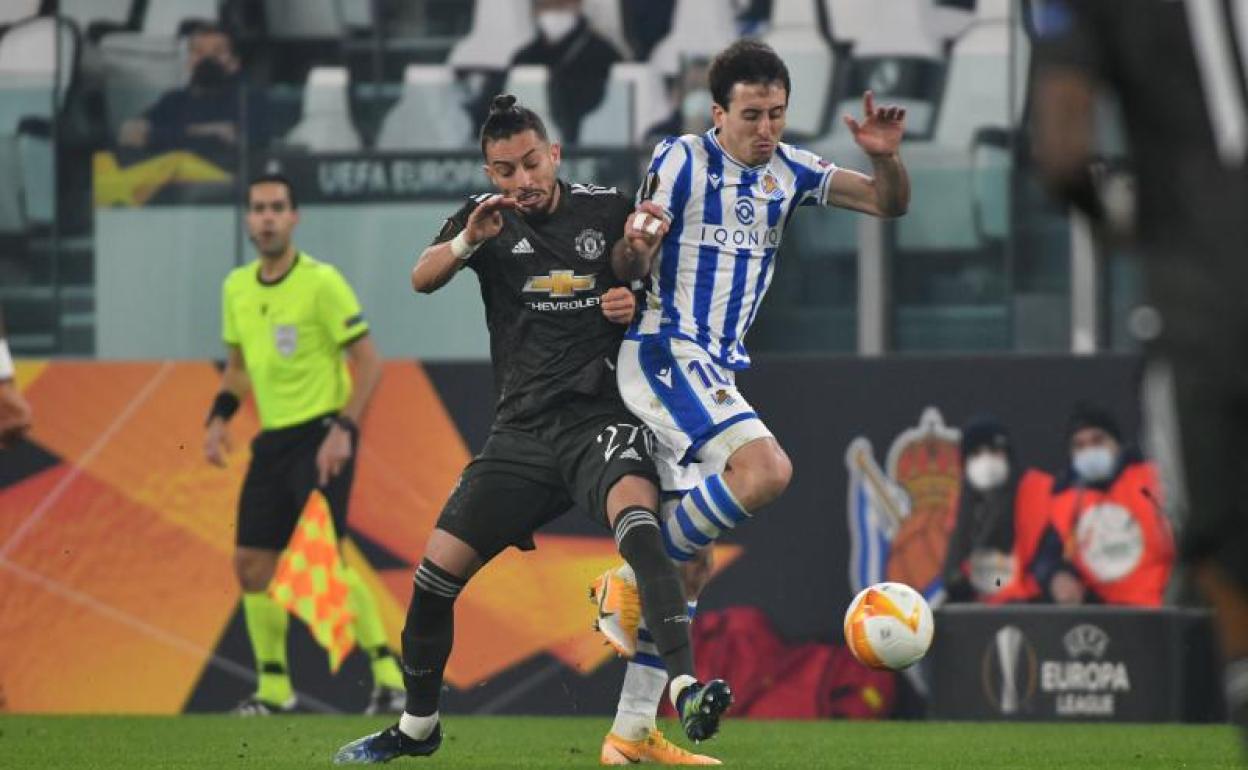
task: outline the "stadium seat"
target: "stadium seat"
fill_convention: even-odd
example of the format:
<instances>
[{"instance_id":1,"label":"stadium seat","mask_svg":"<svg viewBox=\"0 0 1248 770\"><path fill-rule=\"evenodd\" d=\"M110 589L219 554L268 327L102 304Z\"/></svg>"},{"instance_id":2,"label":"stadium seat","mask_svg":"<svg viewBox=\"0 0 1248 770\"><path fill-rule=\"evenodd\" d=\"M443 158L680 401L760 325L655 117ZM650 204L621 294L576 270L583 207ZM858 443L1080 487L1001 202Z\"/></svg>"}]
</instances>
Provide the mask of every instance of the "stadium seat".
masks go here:
<instances>
[{"instance_id":1,"label":"stadium seat","mask_svg":"<svg viewBox=\"0 0 1248 770\"><path fill-rule=\"evenodd\" d=\"M967 8L943 3L936 0L927 19L931 35L943 45L947 45L963 34L975 19L975 13Z\"/></svg>"},{"instance_id":2,"label":"stadium seat","mask_svg":"<svg viewBox=\"0 0 1248 770\"><path fill-rule=\"evenodd\" d=\"M0 4L0 26L7 26L38 14L40 9L41 0L7 0Z\"/></svg>"},{"instance_id":3,"label":"stadium seat","mask_svg":"<svg viewBox=\"0 0 1248 770\"><path fill-rule=\"evenodd\" d=\"M73 21L81 33L87 34L97 29L104 31L108 29L120 30L130 23L135 0L59 0L58 15Z\"/></svg>"},{"instance_id":4,"label":"stadium seat","mask_svg":"<svg viewBox=\"0 0 1248 770\"><path fill-rule=\"evenodd\" d=\"M907 108L907 136L921 136L929 133L935 104L939 97L940 74L943 67L941 45L931 33L931 0L892 0L886 3L864 3L853 0L826 0L829 19L834 38L852 47L848 91L835 109L833 129L837 134L845 134L840 115L860 113L861 93L868 88L874 91L878 100ZM841 143L848 137L841 135Z\"/></svg>"},{"instance_id":5,"label":"stadium seat","mask_svg":"<svg viewBox=\"0 0 1248 770\"><path fill-rule=\"evenodd\" d=\"M340 38L346 30L340 9L341 0L264 0L264 11L268 37L278 40L299 40L333 38Z\"/></svg>"},{"instance_id":6,"label":"stadium seat","mask_svg":"<svg viewBox=\"0 0 1248 770\"><path fill-rule=\"evenodd\" d=\"M33 17L13 25L0 35L0 150L0 233L24 232L32 225L51 223L55 208L55 176L54 151L48 131L49 122L63 107L77 70L79 38L72 22L55 17Z\"/></svg>"},{"instance_id":7,"label":"stadium seat","mask_svg":"<svg viewBox=\"0 0 1248 770\"><path fill-rule=\"evenodd\" d=\"M974 22L955 42L951 50L940 114L932 138L940 144L967 148L977 128L985 126L1013 128L1020 119L1025 99L1028 41L1019 24L1011 22L1009 11L1010 0L980 0ZM1011 66L1018 79L1010 83Z\"/></svg>"},{"instance_id":8,"label":"stadium seat","mask_svg":"<svg viewBox=\"0 0 1248 770\"><path fill-rule=\"evenodd\" d=\"M481 71L503 71L509 66L516 52L535 35L535 30L530 3L513 0L477 0L474 10L472 29L452 48L446 63L460 72Z\"/></svg>"},{"instance_id":9,"label":"stadium seat","mask_svg":"<svg viewBox=\"0 0 1248 770\"><path fill-rule=\"evenodd\" d=\"M512 68L509 72L503 92L515 95L519 104L526 106L536 112L544 120L551 142L562 141L558 128L550 113L548 90L549 86L549 71L544 65L523 65Z\"/></svg>"},{"instance_id":10,"label":"stadium seat","mask_svg":"<svg viewBox=\"0 0 1248 770\"><path fill-rule=\"evenodd\" d=\"M685 62L690 59L708 60L736 39L735 10L732 0L677 0L670 32L653 50L649 62L665 77L674 77L680 72Z\"/></svg>"},{"instance_id":11,"label":"stadium seat","mask_svg":"<svg viewBox=\"0 0 1248 770\"><path fill-rule=\"evenodd\" d=\"M626 58L632 58L632 53L625 37L620 4L621 0L583 0L583 11L593 29L611 41Z\"/></svg>"},{"instance_id":12,"label":"stadium seat","mask_svg":"<svg viewBox=\"0 0 1248 770\"><path fill-rule=\"evenodd\" d=\"M372 0L337 0L339 16L342 24L347 30L359 31L370 30L374 27L373 6Z\"/></svg>"},{"instance_id":13,"label":"stadium seat","mask_svg":"<svg viewBox=\"0 0 1248 770\"><path fill-rule=\"evenodd\" d=\"M944 92L930 141L907 147L907 156L912 170L913 198L909 215L899 223L899 244L904 248L964 249L978 247L984 238L1002 238L1008 230L1007 191L1011 162L1008 151L1009 137L1021 121L1026 83L1028 43L1018 19L1011 20L1010 0L980 0L973 24L952 44ZM1017 81L1010 81L1012 71Z\"/></svg>"},{"instance_id":14,"label":"stadium seat","mask_svg":"<svg viewBox=\"0 0 1248 770\"><path fill-rule=\"evenodd\" d=\"M345 67L313 67L309 73L304 92L304 100L301 120L284 139L287 144L302 147L312 152L355 152L361 149L360 138L352 122L348 105L348 73Z\"/></svg>"},{"instance_id":15,"label":"stadium seat","mask_svg":"<svg viewBox=\"0 0 1248 770\"><path fill-rule=\"evenodd\" d=\"M641 144L647 135L648 130L669 116L671 109L661 77L655 69L646 63L619 62L612 67L603 103L582 121L580 140L582 145L593 147L613 147Z\"/></svg>"},{"instance_id":16,"label":"stadium seat","mask_svg":"<svg viewBox=\"0 0 1248 770\"><path fill-rule=\"evenodd\" d=\"M793 93L799 96L789 104L787 130L797 139L813 138L822 134L828 125L829 105L833 96L835 61L834 53L820 32L819 15L815 0L775 0L772 13L771 30L762 38L785 59L791 75Z\"/></svg>"},{"instance_id":17,"label":"stadium seat","mask_svg":"<svg viewBox=\"0 0 1248 770\"><path fill-rule=\"evenodd\" d=\"M461 150L472 146L473 127L467 113L462 107L463 93L457 85L451 68L444 65L409 65L405 70L403 88L399 100L384 118L376 142L376 149L387 151L414 150Z\"/></svg>"}]
</instances>

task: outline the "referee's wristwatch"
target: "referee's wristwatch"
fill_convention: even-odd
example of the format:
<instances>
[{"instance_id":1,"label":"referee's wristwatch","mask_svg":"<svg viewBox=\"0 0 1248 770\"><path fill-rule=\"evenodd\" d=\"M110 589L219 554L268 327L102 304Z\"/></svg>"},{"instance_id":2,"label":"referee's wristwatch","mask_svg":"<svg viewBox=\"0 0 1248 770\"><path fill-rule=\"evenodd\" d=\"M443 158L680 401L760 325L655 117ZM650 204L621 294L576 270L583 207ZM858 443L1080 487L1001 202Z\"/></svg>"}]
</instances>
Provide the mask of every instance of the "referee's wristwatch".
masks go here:
<instances>
[{"instance_id":1,"label":"referee's wristwatch","mask_svg":"<svg viewBox=\"0 0 1248 770\"><path fill-rule=\"evenodd\" d=\"M346 431L354 437L358 436L359 430L358 426L355 421L345 415L340 414L333 417L333 422L339 427Z\"/></svg>"}]
</instances>

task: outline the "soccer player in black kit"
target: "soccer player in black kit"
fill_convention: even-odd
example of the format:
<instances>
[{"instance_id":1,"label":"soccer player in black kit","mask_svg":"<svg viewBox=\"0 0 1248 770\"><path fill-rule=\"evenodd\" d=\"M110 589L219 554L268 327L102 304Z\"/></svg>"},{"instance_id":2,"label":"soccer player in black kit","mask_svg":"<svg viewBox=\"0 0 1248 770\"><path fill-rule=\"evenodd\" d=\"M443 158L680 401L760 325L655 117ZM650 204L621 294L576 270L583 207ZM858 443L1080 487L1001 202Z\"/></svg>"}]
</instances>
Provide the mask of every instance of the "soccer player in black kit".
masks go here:
<instances>
[{"instance_id":1,"label":"soccer player in black kit","mask_svg":"<svg viewBox=\"0 0 1248 770\"><path fill-rule=\"evenodd\" d=\"M1035 153L1053 187L1095 219L1104 211L1090 167L1097 92L1109 91L1120 99L1139 193L1134 226L1151 312L1144 316L1149 361L1142 398L1157 444L1167 504L1178 523L1182 557L1195 581L1215 610L1225 662L1226 699L1232 716L1248 739L1248 301L1248 162L1248 0L1046 0L1034 14L1039 62L1035 99Z\"/></svg>"},{"instance_id":2,"label":"soccer player in black kit","mask_svg":"<svg viewBox=\"0 0 1248 770\"><path fill-rule=\"evenodd\" d=\"M480 132L486 172L501 194L475 196L450 218L412 271L413 288L427 294L446 284L465 265L477 272L486 310L497 395L495 422L482 452L467 466L444 508L418 568L402 638L407 704L398 724L345 745L334 758L337 763L380 763L401 756L426 756L440 748L442 735L437 708L445 666L452 647L454 601L472 575L507 546L532 549L532 532L577 504L613 530L619 552L637 573L644 615L672 679L669 694L690 740L711 738L732 698L722 679L701 683L694 678L689 618L678 573L664 550L659 527L657 476L651 457L652 437L618 397L613 363L634 303L610 269L613 247L652 254L666 230L652 219L632 221L632 200L611 189L565 183L556 177L561 147L550 143L542 119L509 96L498 96Z\"/></svg>"}]
</instances>

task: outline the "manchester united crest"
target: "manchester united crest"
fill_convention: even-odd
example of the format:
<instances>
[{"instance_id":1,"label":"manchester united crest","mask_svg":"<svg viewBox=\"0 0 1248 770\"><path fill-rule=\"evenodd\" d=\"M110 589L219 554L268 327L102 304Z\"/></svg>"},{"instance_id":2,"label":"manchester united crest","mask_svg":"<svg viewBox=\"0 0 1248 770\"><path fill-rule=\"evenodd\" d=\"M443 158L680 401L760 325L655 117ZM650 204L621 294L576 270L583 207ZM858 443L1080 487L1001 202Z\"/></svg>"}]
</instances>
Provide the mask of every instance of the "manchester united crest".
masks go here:
<instances>
[{"instance_id":1,"label":"manchester united crest","mask_svg":"<svg viewBox=\"0 0 1248 770\"><path fill-rule=\"evenodd\" d=\"M592 261L599 259L605 253L605 238L602 232L588 228L581 231L574 241L577 253L583 260Z\"/></svg>"}]
</instances>

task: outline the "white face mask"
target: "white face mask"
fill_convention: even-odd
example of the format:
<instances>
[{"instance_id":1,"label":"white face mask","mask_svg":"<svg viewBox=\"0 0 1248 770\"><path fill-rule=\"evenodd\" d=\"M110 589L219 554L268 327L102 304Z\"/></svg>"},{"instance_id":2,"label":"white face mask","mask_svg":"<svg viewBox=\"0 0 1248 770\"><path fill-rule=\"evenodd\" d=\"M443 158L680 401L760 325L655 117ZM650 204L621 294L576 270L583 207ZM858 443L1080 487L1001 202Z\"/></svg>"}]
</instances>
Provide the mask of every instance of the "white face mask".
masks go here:
<instances>
[{"instance_id":1,"label":"white face mask","mask_svg":"<svg viewBox=\"0 0 1248 770\"><path fill-rule=\"evenodd\" d=\"M1115 469L1118 458L1116 452L1108 446L1096 446L1077 451L1073 456L1072 465L1077 474L1085 481L1095 483L1105 481L1111 477Z\"/></svg>"},{"instance_id":2,"label":"white face mask","mask_svg":"<svg viewBox=\"0 0 1248 770\"><path fill-rule=\"evenodd\" d=\"M578 14L570 10L548 10L537 14L535 21L538 28L546 40L553 43L563 39L575 28L579 18Z\"/></svg>"},{"instance_id":3,"label":"white face mask","mask_svg":"<svg viewBox=\"0 0 1248 770\"><path fill-rule=\"evenodd\" d=\"M966 477L971 486L980 491L985 491L999 487L1006 482L1009 472L1009 464L1005 456L992 452L983 452L969 459L966 463Z\"/></svg>"}]
</instances>

